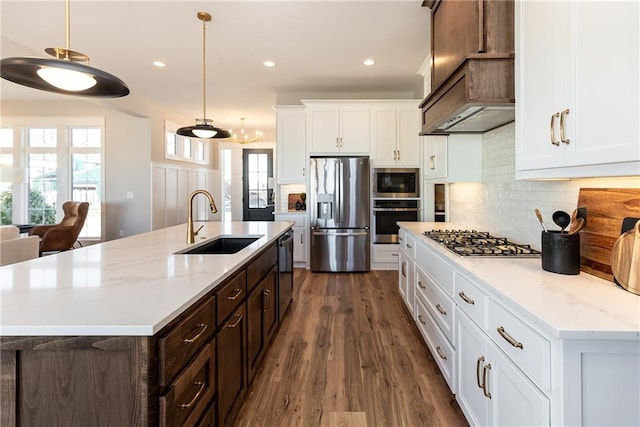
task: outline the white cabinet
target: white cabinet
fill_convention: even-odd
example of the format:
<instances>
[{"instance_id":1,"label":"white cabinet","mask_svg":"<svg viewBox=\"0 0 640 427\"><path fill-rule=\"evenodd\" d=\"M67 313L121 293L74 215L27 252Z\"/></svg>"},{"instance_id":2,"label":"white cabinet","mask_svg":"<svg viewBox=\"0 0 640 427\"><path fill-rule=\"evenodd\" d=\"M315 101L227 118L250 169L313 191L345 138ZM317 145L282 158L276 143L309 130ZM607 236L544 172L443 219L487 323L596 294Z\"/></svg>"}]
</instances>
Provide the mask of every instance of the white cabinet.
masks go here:
<instances>
[{"instance_id":1,"label":"white cabinet","mask_svg":"<svg viewBox=\"0 0 640 427\"><path fill-rule=\"evenodd\" d=\"M640 6L639 2L611 1L588 2L575 0L559 2L516 2L516 177L520 179L634 175L640 174L640 100L639 94L640 56L639 44Z\"/></svg>"},{"instance_id":2,"label":"white cabinet","mask_svg":"<svg viewBox=\"0 0 640 427\"><path fill-rule=\"evenodd\" d=\"M277 140L277 149L276 153L277 161L277 169L276 178L278 184L305 183L306 153L306 134L305 130L306 122L304 107L300 106L276 106L277 128L276 127Z\"/></svg>"},{"instance_id":3,"label":"white cabinet","mask_svg":"<svg viewBox=\"0 0 640 427\"><path fill-rule=\"evenodd\" d=\"M401 229L399 232L399 242L400 246L399 257L399 267L398 271L399 279L400 292L407 307L411 314L414 315L415 295L415 263L414 259L415 255L415 240L412 236L405 233Z\"/></svg>"},{"instance_id":4,"label":"white cabinet","mask_svg":"<svg viewBox=\"0 0 640 427\"><path fill-rule=\"evenodd\" d=\"M379 269L389 270L390 269L397 269L399 266L399 254L400 248L398 244L381 244L371 243L372 255L372 261L371 268L372 270Z\"/></svg>"},{"instance_id":5,"label":"white cabinet","mask_svg":"<svg viewBox=\"0 0 640 427\"><path fill-rule=\"evenodd\" d=\"M372 151L373 163L378 166L407 166L420 167L420 112L418 108L418 101L410 101L402 104L378 106L371 107L372 133Z\"/></svg>"},{"instance_id":6,"label":"white cabinet","mask_svg":"<svg viewBox=\"0 0 640 427\"><path fill-rule=\"evenodd\" d=\"M457 399L470 424L475 425L509 426L526 425L544 426L550 424L550 414L549 399L520 371L516 365L506 358L491 340L486 335L466 314L460 312L456 319L457 331L458 377L458 392Z\"/></svg>"},{"instance_id":7,"label":"white cabinet","mask_svg":"<svg viewBox=\"0 0 640 427\"><path fill-rule=\"evenodd\" d=\"M292 213L282 212L274 214L275 221L287 221L294 222L292 229L294 233L294 238L293 261L297 267L302 267L306 266L307 260L307 247L306 243L308 240L307 236L306 217L306 213Z\"/></svg>"},{"instance_id":8,"label":"white cabinet","mask_svg":"<svg viewBox=\"0 0 640 427\"><path fill-rule=\"evenodd\" d=\"M352 154L370 154L371 125L369 105L359 101L350 103L342 102L303 101L306 107L307 125L307 145L309 154L329 154L333 153Z\"/></svg>"},{"instance_id":9,"label":"white cabinet","mask_svg":"<svg viewBox=\"0 0 640 427\"><path fill-rule=\"evenodd\" d=\"M429 182L482 182L482 136L478 134L454 134L447 135L422 136L424 158L423 165L424 181Z\"/></svg>"}]
</instances>

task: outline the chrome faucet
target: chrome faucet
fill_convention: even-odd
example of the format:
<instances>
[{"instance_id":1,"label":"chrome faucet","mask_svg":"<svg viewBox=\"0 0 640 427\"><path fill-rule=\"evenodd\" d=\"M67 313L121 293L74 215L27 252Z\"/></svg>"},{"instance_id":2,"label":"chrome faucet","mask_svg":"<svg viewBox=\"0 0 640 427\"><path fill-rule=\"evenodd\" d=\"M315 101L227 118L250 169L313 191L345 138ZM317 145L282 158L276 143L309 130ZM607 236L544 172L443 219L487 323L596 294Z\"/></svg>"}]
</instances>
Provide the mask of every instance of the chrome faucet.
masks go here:
<instances>
[{"instance_id":1,"label":"chrome faucet","mask_svg":"<svg viewBox=\"0 0 640 427\"><path fill-rule=\"evenodd\" d=\"M204 194L209 200L210 207L213 214L217 213L217 208L214 201L213 197L208 191L204 190L196 190L189 196L188 211L187 238L187 243L190 244L195 243L195 237L203 226L194 231L193 218L192 207L195 196L199 194Z\"/></svg>"}]
</instances>

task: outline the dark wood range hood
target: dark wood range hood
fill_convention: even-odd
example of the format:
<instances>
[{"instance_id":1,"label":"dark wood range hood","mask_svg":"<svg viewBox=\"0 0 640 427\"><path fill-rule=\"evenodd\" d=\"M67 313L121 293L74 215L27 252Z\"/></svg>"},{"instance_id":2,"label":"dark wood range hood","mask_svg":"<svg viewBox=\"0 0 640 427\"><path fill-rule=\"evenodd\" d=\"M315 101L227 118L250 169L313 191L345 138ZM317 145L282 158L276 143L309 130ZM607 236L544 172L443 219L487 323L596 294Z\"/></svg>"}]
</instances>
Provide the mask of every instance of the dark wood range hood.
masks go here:
<instances>
[{"instance_id":1,"label":"dark wood range hood","mask_svg":"<svg viewBox=\"0 0 640 427\"><path fill-rule=\"evenodd\" d=\"M433 0L423 2L422 6L432 8L431 92L420 105L422 116L422 134L461 133L482 133L515 120L514 57L514 0Z\"/></svg>"}]
</instances>

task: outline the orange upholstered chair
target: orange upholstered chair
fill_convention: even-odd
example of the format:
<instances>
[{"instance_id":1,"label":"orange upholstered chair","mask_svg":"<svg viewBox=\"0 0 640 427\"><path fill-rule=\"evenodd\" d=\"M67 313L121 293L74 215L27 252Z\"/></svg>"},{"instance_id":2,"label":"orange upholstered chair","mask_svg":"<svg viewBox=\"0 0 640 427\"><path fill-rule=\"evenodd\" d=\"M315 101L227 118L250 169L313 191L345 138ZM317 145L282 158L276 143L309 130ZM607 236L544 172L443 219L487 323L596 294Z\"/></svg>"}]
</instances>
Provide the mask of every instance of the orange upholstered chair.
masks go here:
<instances>
[{"instance_id":1,"label":"orange upholstered chair","mask_svg":"<svg viewBox=\"0 0 640 427\"><path fill-rule=\"evenodd\" d=\"M37 235L41 237L39 250L40 254L51 251L64 251L72 249L82 229L88 213L89 207L89 203L85 202L80 202L68 201L63 204L64 218L59 224L47 225L39 225L30 230L30 235Z\"/></svg>"}]
</instances>

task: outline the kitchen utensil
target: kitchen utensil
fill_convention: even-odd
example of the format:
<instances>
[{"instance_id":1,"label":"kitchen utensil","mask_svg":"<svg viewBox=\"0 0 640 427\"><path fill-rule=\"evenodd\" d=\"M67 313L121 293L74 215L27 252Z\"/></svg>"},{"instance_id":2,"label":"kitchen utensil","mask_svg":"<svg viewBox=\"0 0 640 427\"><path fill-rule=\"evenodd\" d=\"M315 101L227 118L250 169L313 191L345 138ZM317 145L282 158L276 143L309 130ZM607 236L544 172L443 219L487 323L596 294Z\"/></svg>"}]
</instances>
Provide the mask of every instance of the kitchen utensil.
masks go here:
<instances>
[{"instance_id":1,"label":"kitchen utensil","mask_svg":"<svg viewBox=\"0 0 640 427\"><path fill-rule=\"evenodd\" d=\"M577 233L583 229L584 227L584 219L582 218L575 219L577 220L571 222L570 227L567 234L572 235Z\"/></svg>"},{"instance_id":2,"label":"kitchen utensil","mask_svg":"<svg viewBox=\"0 0 640 427\"><path fill-rule=\"evenodd\" d=\"M615 278L622 287L633 293L640 295L640 221L638 221L633 229L626 232L618 238L613 247L611 258L611 267Z\"/></svg>"},{"instance_id":3,"label":"kitchen utensil","mask_svg":"<svg viewBox=\"0 0 640 427\"><path fill-rule=\"evenodd\" d=\"M620 235L621 225L625 217L640 217L640 188L580 188L577 205L579 208L579 218L583 207L587 209L588 215L584 229L580 232L581 244L581 270L597 277L613 282L614 278L611 269L611 248Z\"/></svg>"},{"instance_id":4,"label":"kitchen utensil","mask_svg":"<svg viewBox=\"0 0 640 427\"><path fill-rule=\"evenodd\" d=\"M584 224L586 227L587 215L587 208L583 206L581 206L576 209L577 211L577 218L583 218L585 222L585 224Z\"/></svg>"},{"instance_id":5,"label":"kitchen utensil","mask_svg":"<svg viewBox=\"0 0 640 427\"><path fill-rule=\"evenodd\" d=\"M543 230L544 231L546 232L547 231L543 221L541 213L539 209L537 208L536 207L535 212L537 217L540 223Z\"/></svg>"},{"instance_id":6,"label":"kitchen utensil","mask_svg":"<svg viewBox=\"0 0 640 427\"><path fill-rule=\"evenodd\" d=\"M578 216L578 211L576 207L572 213L571 215L570 226L577 220Z\"/></svg>"},{"instance_id":7,"label":"kitchen utensil","mask_svg":"<svg viewBox=\"0 0 640 427\"><path fill-rule=\"evenodd\" d=\"M555 224L561 227L561 233L563 233L565 228L569 225L571 220L571 216L566 212L562 211L556 211L552 214L552 218Z\"/></svg>"}]
</instances>

